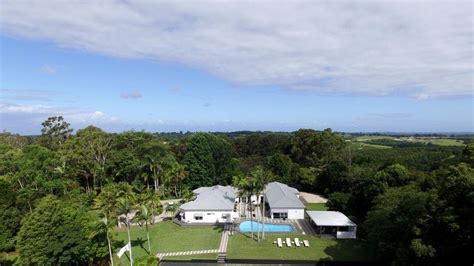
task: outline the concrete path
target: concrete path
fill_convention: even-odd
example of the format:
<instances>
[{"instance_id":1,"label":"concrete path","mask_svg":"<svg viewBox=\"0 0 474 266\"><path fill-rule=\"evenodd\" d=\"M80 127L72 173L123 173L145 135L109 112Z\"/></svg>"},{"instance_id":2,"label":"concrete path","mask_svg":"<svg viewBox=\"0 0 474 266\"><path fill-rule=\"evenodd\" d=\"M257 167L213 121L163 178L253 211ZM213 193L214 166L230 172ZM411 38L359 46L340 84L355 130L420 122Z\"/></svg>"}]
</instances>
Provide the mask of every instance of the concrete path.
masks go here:
<instances>
[{"instance_id":1,"label":"concrete path","mask_svg":"<svg viewBox=\"0 0 474 266\"><path fill-rule=\"evenodd\" d=\"M186 251L173 252L163 253L158 253L157 256L160 260L165 257L172 256L181 256L192 255L205 254L209 254L218 253L218 250L216 249L212 249L214 250L204 250Z\"/></svg>"},{"instance_id":2,"label":"concrete path","mask_svg":"<svg viewBox=\"0 0 474 266\"><path fill-rule=\"evenodd\" d=\"M225 224L223 233L222 234L219 250L217 257L217 262L220 263L225 263L226 254L227 250L228 240L230 233L230 232L232 225L230 224Z\"/></svg>"}]
</instances>

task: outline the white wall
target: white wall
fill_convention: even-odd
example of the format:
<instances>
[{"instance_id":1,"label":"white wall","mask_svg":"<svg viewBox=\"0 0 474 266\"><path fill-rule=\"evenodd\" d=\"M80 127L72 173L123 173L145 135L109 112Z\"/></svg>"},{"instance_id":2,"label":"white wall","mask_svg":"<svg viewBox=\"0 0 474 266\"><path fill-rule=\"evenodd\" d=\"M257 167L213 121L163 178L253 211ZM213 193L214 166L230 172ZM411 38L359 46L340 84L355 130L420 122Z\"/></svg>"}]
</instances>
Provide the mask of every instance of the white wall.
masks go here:
<instances>
[{"instance_id":1,"label":"white wall","mask_svg":"<svg viewBox=\"0 0 474 266\"><path fill-rule=\"evenodd\" d=\"M304 209L289 209L288 212L288 219L304 219Z\"/></svg>"},{"instance_id":2,"label":"white wall","mask_svg":"<svg viewBox=\"0 0 474 266\"><path fill-rule=\"evenodd\" d=\"M187 211L185 212L181 212L184 213L184 217L183 221L189 223L219 223L232 222L232 220L237 216L239 215L231 211ZM203 219L201 220L196 220L195 218L195 214L202 214ZM222 216L223 214L227 214L227 218L223 218Z\"/></svg>"},{"instance_id":3,"label":"white wall","mask_svg":"<svg viewBox=\"0 0 474 266\"><path fill-rule=\"evenodd\" d=\"M270 209L271 213L287 213L288 219L304 219L305 214L304 209Z\"/></svg>"}]
</instances>

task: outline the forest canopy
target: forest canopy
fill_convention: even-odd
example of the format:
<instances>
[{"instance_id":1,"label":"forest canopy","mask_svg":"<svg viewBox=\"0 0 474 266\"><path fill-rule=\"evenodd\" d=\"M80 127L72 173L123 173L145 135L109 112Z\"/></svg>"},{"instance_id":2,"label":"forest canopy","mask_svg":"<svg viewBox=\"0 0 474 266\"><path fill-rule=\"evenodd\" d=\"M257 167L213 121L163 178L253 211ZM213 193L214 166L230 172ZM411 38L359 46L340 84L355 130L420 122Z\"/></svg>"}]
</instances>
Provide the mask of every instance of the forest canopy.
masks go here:
<instances>
[{"instance_id":1,"label":"forest canopy","mask_svg":"<svg viewBox=\"0 0 474 266\"><path fill-rule=\"evenodd\" d=\"M202 186L231 185L236 178L247 176L263 176L270 181L279 181L303 191L314 192L328 197L328 209L343 212L361 226L357 236L368 241L382 260L401 263L424 264L432 262L448 262L454 257L469 262L469 253L473 248L474 202L474 143L468 139L465 146L439 146L421 143L404 145L385 140L371 143L391 145L391 149L356 149L346 134L326 130L301 129L295 132L183 133L167 133L157 134L141 131L110 133L93 126L74 131L62 117L52 117L45 121L39 137L25 137L4 132L0 134L0 252L19 251L18 264L74 264L107 262L109 254L107 244L116 216L133 208L131 202L146 202L147 209L141 209L141 216L160 211L159 199L189 198L191 190ZM100 223L105 218L111 221Z\"/></svg>"}]
</instances>

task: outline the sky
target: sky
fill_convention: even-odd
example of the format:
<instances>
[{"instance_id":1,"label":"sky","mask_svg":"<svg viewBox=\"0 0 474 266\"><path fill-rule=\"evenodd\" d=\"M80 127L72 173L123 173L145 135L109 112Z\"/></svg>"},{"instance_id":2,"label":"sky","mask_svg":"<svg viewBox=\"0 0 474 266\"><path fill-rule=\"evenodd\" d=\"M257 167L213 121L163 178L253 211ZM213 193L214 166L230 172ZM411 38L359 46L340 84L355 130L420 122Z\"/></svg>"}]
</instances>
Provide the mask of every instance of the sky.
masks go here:
<instances>
[{"instance_id":1,"label":"sky","mask_svg":"<svg viewBox=\"0 0 474 266\"><path fill-rule=\"evenodd\" d=\"M41 124L48 116L62 115L76 130L92 124L111 132L130 130L145 130L155 132L182 131L227 131L250 130L292 131L301 128L325 129L349 132L474 132L474 5L472 1L304 1L180 1L34 1L0 1L0 130L29 135L40 134Z\"/></svg>"}]
</instances>

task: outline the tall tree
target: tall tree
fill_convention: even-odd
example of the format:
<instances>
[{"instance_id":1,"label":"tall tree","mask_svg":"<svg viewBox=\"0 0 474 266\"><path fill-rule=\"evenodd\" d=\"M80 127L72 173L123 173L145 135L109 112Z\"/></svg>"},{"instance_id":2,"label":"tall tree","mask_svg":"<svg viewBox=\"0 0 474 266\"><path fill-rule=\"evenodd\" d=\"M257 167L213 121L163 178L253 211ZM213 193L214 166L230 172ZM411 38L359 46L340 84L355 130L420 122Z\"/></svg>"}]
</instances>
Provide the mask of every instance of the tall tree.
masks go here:
<instances>
[{"instance_id":1,"label":"tall tree","mask_svg":"<svg viewBox=\"0 0 474 266\"><path fill-rule=\"evenodd\" d=\"M68 122L66 122L62 116L54 116L50 117L42 123L43 128L41 130L42 134L38 140L40 144L50 149L55 150L59 149L66 140L70 138L73 130Z\"/></svg>"},{"instance_id":2,"label":"tall tree","mask_svg":"<svg viewBox=\"0 0 474 266\"><path fill-rule=\"evenodd\" d=\"M189 178L187 180L187 185L194 189L195 188L203 186L209 186L213 185L213 179L215 175L215 171L214 160L211 148L205 134L199 133L192 137L188 145L187 151L184 157L184 163L186 170L189 174Z\"/></svg>"},{"instance_id":3,"label":"tall tree","mask_svg":"<svg viewBox=\"0 0 474 266\"><path fill-rule=\"evenodd\" d=\"M341 159L342 151L344 151L346 146L344 139L340 136L332 132L332 129L326 129L320 132L309 129L301 129L293 134L291 141L291 156L294 161L305 167L321 167L323 168L333 161Z\"/></svg>"},{"instance_id":4,"label":"tall tree","mask_svg":"<svg viewBox=\"0 0 474 266\"><path fill-rule=\"evenodd\" d=\"M86 190L89 191L89 187L91 184L95 190L105 184L105 167L111 151L111 142L112 138L111 134L104 132L99 128L92 126L90 126L78 131L76 135L67 144L64 149L66 164L66 172L71 168L75 170L81 171L80 173L85 176L86 182ZM90 178L92 184L88 183ZM73 171L74 174L77 171Z\"/></svg>"},{"instance_id":5,"label":"tall tree","mask_svg":"<svg viewBox=\"0 0 474 266\"><path fill-rule=\"evenodd\" d=\"M38 205L32 213L28 215L23 219L21 228L18 237L17 249L19 253L18 265L50 265L81 264L86 263L88 259L86 250L88 245L83 229L79 221L72 215L67 212L60 201L53 196L46 196Z\"/></svg>"},{"instance_id":6,"label":"tall tree","mask_svg":"<svg viewBox=\"0 0 474 266\"><path fill-rule=\"evenodd\" d=\"M426 192L420 191L416 186L403 186L405 187L391 188L376 199L375 205L368 214L363 227L367 233L368 240L377 248L379 254L385 259L392 260L396 260L404 264L410 261L422 261L430 258L434 256L436 252L435 248L427 242L426 235L427 227L432 221L437 203L437 196L432 192Z\"/></svg>"}]
</instances>

